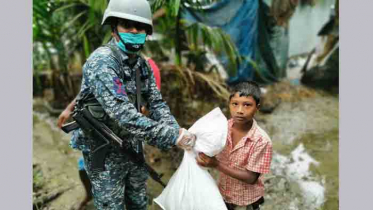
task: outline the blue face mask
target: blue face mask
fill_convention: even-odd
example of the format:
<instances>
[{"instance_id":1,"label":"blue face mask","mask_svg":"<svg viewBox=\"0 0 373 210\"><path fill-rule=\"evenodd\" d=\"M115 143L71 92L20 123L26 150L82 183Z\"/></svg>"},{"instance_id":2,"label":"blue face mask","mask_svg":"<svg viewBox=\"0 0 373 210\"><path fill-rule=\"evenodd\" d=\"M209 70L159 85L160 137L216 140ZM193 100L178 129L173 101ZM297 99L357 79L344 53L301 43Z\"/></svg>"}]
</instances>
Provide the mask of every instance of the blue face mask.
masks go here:
<instances>
[{"instance_id":1,"label":"blue face mask","mask_svg":"<svg viewBox=\"0 0 373 210\"><path fill-rule=\"evenodd\" d=\"M122 41L116 42L118 47L124 51L124 52L131 53L136 53L141 50L145 42L146 38L146 34L140 33L141 34L125 33L119 33L119 35L124 42L124 45Z\"/></svg>"}]
</instances>

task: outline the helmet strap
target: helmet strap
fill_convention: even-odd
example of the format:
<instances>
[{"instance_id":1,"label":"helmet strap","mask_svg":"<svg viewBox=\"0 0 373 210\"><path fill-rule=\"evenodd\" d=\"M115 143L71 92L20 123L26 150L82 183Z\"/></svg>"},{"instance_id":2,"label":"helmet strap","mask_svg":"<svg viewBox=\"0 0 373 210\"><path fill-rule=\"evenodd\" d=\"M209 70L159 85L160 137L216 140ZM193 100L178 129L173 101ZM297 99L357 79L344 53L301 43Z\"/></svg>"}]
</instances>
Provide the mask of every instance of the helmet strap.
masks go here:
<instances>
[{"instance_id":1,"label":"helmet strap","mask_svg":"<svg viewBox=\"0 0 373 210\"><path fill-rule=\"evenodd\" d=\"M114 33L118 36L119 40L123 43L123 45L127 47L125 42L123 40L119 34L118 30L117 29L118 26L117 23L114 29Z\"/></svg>"}]
</instances>

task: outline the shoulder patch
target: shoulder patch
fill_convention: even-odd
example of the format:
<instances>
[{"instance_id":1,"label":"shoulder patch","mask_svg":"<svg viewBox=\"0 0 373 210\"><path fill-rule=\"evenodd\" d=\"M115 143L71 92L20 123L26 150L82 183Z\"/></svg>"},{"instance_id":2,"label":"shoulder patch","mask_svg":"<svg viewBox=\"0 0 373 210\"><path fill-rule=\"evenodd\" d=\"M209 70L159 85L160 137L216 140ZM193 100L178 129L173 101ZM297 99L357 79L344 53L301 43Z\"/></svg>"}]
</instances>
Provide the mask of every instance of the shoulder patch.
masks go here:
<instances>
[{"instance_id":1,"label":"shoulder patch","mask_svg":"<svg viewBox=\"0 0 373 210\"><path fill-rule=\"evenodd\" d=\"M117 94L122 95L127 95L127 93L126 93L124 85L118 77L114 77L113 79L114 85L114 90Z\"/></svg>"}]
</instances>

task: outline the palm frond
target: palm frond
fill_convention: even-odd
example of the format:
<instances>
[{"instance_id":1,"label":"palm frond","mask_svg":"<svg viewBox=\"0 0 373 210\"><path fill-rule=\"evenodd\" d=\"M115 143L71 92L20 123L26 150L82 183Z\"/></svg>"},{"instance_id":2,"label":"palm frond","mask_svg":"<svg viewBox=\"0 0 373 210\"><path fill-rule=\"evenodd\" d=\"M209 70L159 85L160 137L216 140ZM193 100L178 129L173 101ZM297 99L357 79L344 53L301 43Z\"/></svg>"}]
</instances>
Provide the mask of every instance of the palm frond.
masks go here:
<instances>
[{"instance_id":1,"label":"palm frond","mask_svg":"<svg viewBox=\"0 0 373 210\"><path fill-rule=\"evenodd\" d=\"M105 44L112 38L111 31L108 31L105 35L103 39L102 44Z\"/></svg>"},{"instance_id":2,"label":"palm frond","mask_svg":"<svg viewBox=\"0 0 373 210\"><path fill-rule=\"evenodd\" d=\"M165 0L154 0L153 2L152 0L151 7L153 13L158 10L162 7L163 7L166 2Z\"/></svg>"},{"instance_id":3,"label":"palm frond","mask_svg":"<svg viewBox=\"0 0 373 210\"><path fill-rule=\"evenodd\" d=\"M189 26L185 30L189 39L189 43L191 44L191 47L199 46L201 43L207 47L214 50L216 52L220 53L224 51L226 55L227 55L232 66L237 66L237 61L240 61L239 57L239 53L229 36L224 33L221 29L217 28L213 28L208 26L201 23L194 23Z\"/></svg>"},{"instance_id":4,"label":"palm frond","mask_svg":"<svg viewBox=\"0 0 373 210\"><path fill-rule=\"evenodd\" d=\"M171 14L175 17L178 15L180 7L181 1L182 0L170 0L171 5L174 5L172 6L171 7Z\"/></svg>"},{"instance_id":5,"label":"palm frond","mask_svg":"<svg viewBox=\"0 0 373 210\"><path fill-rule=\"evenodd\" d=\"M55 10L55 12L65 12L65 10L72 9L73 9L79 6L84 6L88 7L88 5L83 2L76 2L68 4L67 4L60 7Z\"/></svg>"},{"instance_id":6,"label":"palm frond","mask_svg":"<svg viewBox=\"0 0 373 210\"><path fill-rule=\"evenodd\" d=\"M86 15L87 11L82 11L82 12L78 14L69 21L64 25L64 28L68 28L72 27L73 23L74 25L78 19L84 15Z\"/></svg>"}]
</instances>

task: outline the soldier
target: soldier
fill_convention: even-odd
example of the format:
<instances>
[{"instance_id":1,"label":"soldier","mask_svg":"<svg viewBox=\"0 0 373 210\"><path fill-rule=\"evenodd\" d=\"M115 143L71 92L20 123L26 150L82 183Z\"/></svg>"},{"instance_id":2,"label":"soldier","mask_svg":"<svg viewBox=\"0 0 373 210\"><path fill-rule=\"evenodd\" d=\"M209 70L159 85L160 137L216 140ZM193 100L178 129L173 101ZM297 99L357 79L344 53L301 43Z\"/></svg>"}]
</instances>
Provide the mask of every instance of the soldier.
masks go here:
<instances>
[{"instance_id":1,"label":"soldier","mask_svg":"<svg viewBox=\"0 0 373 210\"><path fill-rule=\"evenodd\" d=\"M79 204L77 208L75 206L71 209L75 209L80 210L84 209L88 202L92 200L92 188L85 168L85 164L82 155L78 160L78 165L79 177L81 182L84 187L85 191L85 196L83 200L79 202ZM57 126L62 129L62 126L68 119L73 111L74 107L76 104L76 99L74 99L65 109L59 116L57 122ZM159 69L155 62L150 58L144 57L149 63L151 68L153 72L158 90L161 90L161 77ZM149 113L146 107L146 104L142 104L145 105L141 107L141 113L148 117Z\"/></svg>"},{"instance_id":2,"label":"soldier","mask_svg":"<svg viewBox=\"0 0 373 210\"><path fill-rule=\"evenodd\" d=\"M155 82L154 76L146 60L139 55L139 51L143 47L147 35L151 35L153 31L150 6L146 0L111 0L105 12L102 23L110 25L113 37L106 46L99 47L89 57L83 67L83 75L80 93L76 101L77 105L90 105L89 110L123 140L129 142L138 153L142 154L142 143L146 142L161 149L168 149L176 145L184 149L191 149L195 143L196 137L185 129L179 127L169 108L163 100ZM96 172L91 169L92 151L96 142L86 133L79 129L73 132L71 143L72 147L82 151L88 176L91 182L95 208L100 209L113 209L117 210L130 209L147 209L146 182L148 175L147 171L129 160L127 156L116 149L117 145L112 145L104 160L104 171ZM148 104L149 112L149 118L145 116L136 110L136 71L140 72L138 79L141 86L141 101Z\"/></svg>"}]
</instances>

